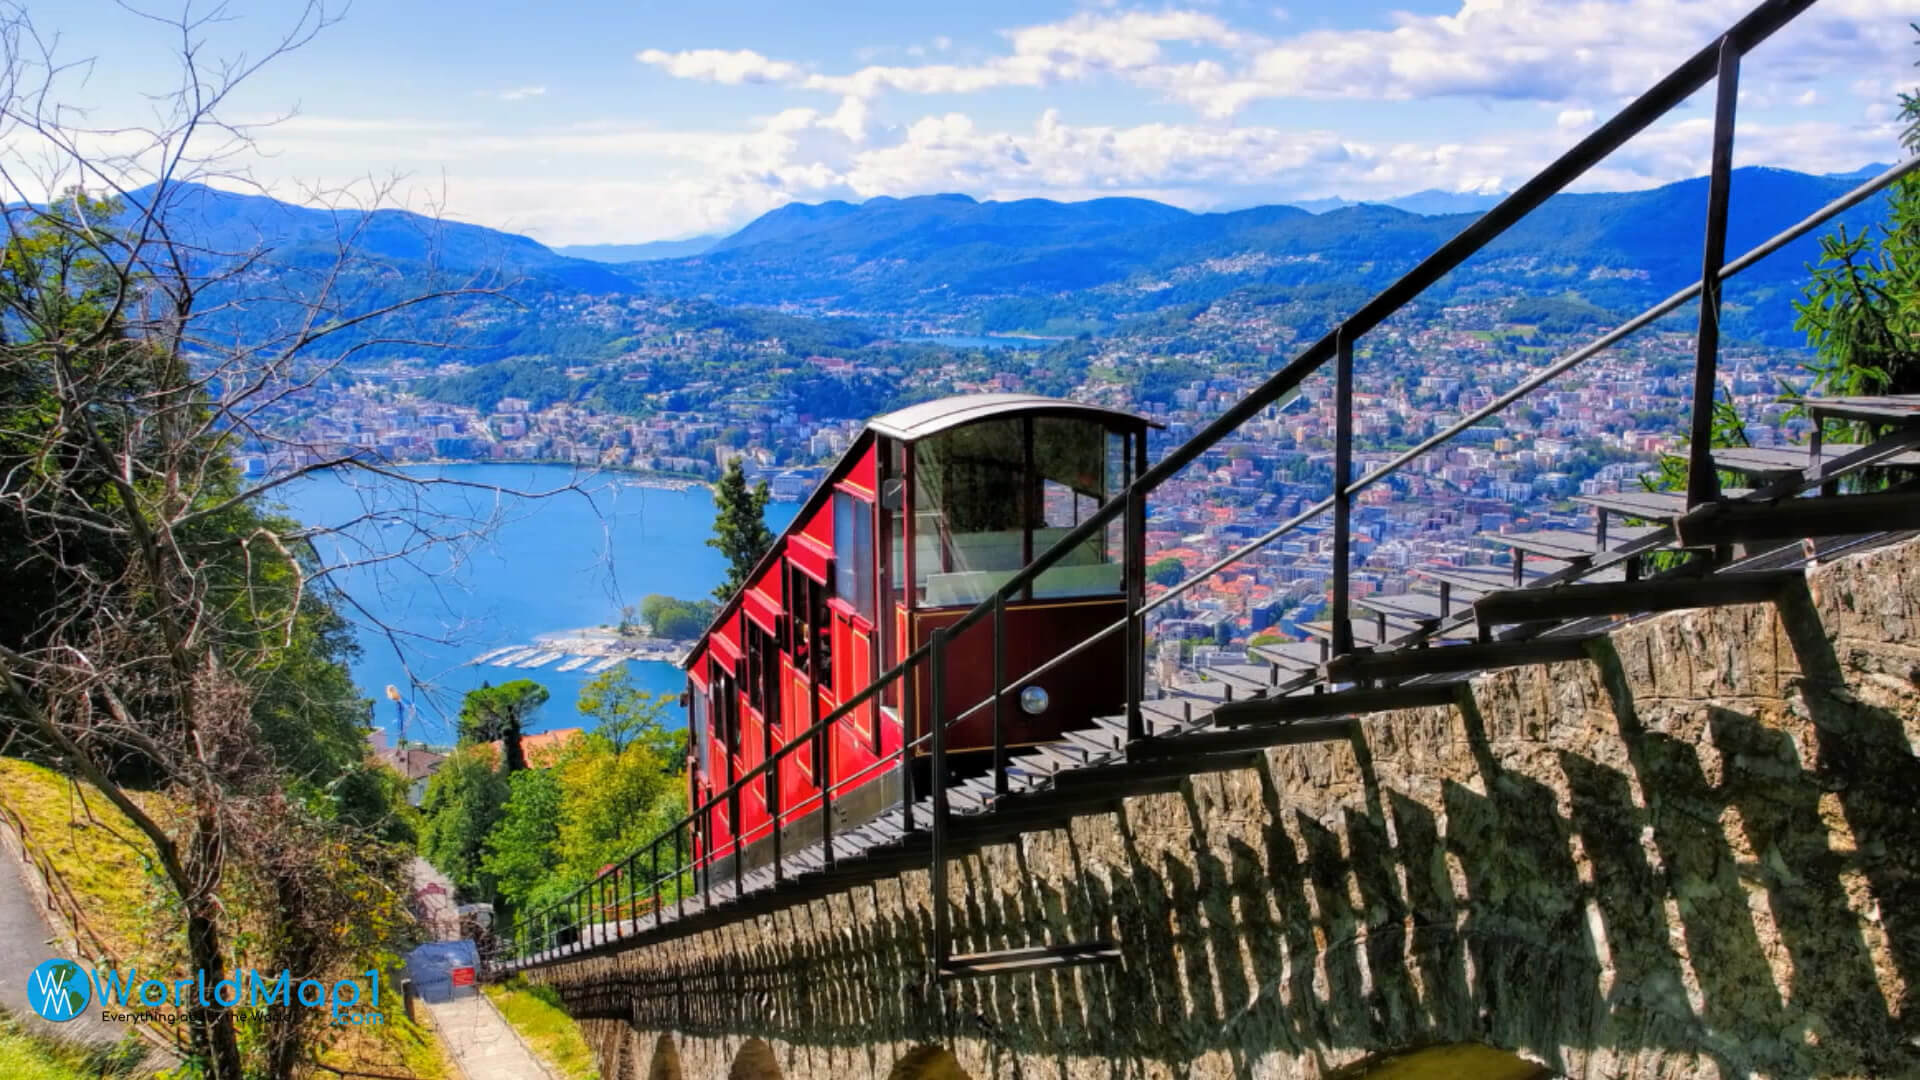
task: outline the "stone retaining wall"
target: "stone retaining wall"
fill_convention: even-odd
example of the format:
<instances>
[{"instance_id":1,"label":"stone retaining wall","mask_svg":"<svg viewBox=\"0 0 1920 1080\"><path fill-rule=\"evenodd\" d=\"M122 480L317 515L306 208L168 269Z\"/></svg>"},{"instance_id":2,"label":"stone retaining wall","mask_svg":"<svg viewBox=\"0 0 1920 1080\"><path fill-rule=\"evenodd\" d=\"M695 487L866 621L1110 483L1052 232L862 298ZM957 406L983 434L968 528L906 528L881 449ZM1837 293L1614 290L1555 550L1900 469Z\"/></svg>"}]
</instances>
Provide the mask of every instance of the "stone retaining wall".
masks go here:
<instances>
[{"instance_id":1,"label":"stone retaining wall","mask_svg":"<svg viewBox=\"0 0 1920 1080\"><path fill-rule=\"evenodd\" d=\"M702 935L541 970L585 1019L608 1077L1236 1077L1319 1077L1362 1070L1379 1056L1435 1043L1500 1048L1564 1076L1920 1076L1920 761L1920 541L1823 565L1780 603L1679 613L1623 627L1584 661L1501 671L1477 678L1462 705L1369 716L1354 741L1274 749L1257 768L1196 777L1182 788L954 861L950 897L960 952L1109 937L1124 949L1121 964L951 983L943 1003L923 990L930 903L927 874L917 871Z\"/></svg>"}]
</instances>

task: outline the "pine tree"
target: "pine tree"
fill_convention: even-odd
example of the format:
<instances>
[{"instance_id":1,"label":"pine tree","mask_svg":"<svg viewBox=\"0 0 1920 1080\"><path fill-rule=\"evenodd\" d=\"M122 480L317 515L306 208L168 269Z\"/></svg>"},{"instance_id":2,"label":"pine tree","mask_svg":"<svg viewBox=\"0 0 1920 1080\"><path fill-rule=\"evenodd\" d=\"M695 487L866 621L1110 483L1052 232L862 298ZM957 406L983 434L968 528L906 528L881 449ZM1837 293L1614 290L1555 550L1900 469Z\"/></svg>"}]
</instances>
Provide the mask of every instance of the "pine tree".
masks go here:
<instances>
[{"instance_id":1,"label":"pine tree","mask_svg":"<svg viewBox=\"0 0 1920 1080\"><path fill-rule=\"evenodd\" d=\"M1889 193L1889 220L1876 229L1864 229L1850 236L1844 227L1822 241L1822 260L1799 302L1796 328L1804 332L1819 357L1812 365L1814 391L1830 395L1867 394L1907 394L1920 392L1920 179L1910 174L1895 183ZM1920 92L1899 94L1905 152L1920 153Z\"/></svg>"},{"instance_id":2,"label":"pine tree","mask_svg":"<svg viewBox=\"0 0 1920 1080\"><path fill-rule=\"evenodd\" d=\"M716 516L713 535L706 543L724 554L730 560L726 580L715 591L716 598L724 603L745 584L754 567L774 542L775 537L765 523L764 513L770 494L765 481L749 490L740 461L737 457L730 464L715 490Z\"/></svg>"},{"instance_id":3,"label":"pine tree","mask_svg":"<svg viewBox=\"0 0 1920 1080\"><path fill-rule=\"evenodd\" d=\"M460 734L464 742L501 742L504 771L509 774L527 768L523 745L526 724L533 714L548 701L550 694L544 686L531 680L520 679L495 687L487 683L465 695L459 719Z\"/></svg>"}]
</instances>

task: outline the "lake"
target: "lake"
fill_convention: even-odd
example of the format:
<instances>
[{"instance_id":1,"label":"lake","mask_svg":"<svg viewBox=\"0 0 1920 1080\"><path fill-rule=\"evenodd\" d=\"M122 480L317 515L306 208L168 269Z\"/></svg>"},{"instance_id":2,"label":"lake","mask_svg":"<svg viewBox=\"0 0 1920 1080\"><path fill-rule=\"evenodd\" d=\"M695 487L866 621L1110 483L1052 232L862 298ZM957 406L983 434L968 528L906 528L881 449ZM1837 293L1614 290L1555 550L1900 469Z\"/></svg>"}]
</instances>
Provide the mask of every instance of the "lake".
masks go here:
<instances>
[{"instance_id":1,"label":"lake","mask_svg":"<svg viewBox=\"0 0 1920 1080\"><path fill-rule=\"evenodd\" d=\"M482 683L531 677L553 695L532 728L536 731L581 723L575 707L579 689L593 677L584 670L556 671L557 661L535 669L469 665L473 658L553 632L618 622L622 608L656 592L689 599L706 598L725 576L725 558L707 545L715 512L706 488L676 491L645 487L638 477L551 465L474 464L408 469L408 475L449 482L431 487L331 474L304 480L284 491L288 513L307 525L347 528L317 541L322 559L363 612L341 605L355 622L362 653L351 669L363 692L376 700L375 723L392 733L399 713L383 692L391 683L411 700L408 739L450 743L462 694ZM685 687L681 670L666 662L628 661L634 683L650 691L676 695ZM489 536L454 548L434 543L431 536L462 532L474 518L492 521ZM792 518L798 505L776 503L768 507L769 524L777 533ZM461 484L520 492L551 492L573 485L578 489L532 499ZM677 703L669 710L675 724L684 722Z\"/></svg>"}]
</instances>

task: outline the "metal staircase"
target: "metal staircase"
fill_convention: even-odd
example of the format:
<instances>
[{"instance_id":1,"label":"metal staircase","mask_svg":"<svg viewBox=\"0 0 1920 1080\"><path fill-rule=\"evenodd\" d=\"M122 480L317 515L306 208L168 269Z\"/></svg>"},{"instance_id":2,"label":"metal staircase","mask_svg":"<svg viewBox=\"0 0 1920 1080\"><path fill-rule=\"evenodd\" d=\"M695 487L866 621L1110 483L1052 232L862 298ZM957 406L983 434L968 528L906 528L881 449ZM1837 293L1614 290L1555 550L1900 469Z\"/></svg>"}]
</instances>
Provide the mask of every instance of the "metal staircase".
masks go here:
<instances>
[{"instance_id":1,"label":"metal staircase","mask_svg":"<svg viewBox=\"0 0 1920 1080\"><path fill-rule=\"evenodd\" d=\"M1626 620L1669 609L1765 601L1802 576L1809 561L1896 541L1920 530L1920 467L1920 395L1805 399L1815 436L1806 447L1710 448L1721 283L1920 166L1909 158L1734 260L1723 256L1739 57L1808 7L1812 0L1767 0L1587 138L1288 363L1006 582L989 598L779 749L603 878L508 928L503 967L541 966L695 933L907 870L928 870L934 903L929 975L935 979L986 976L1116 960L1111 941L1042 944L992 952L956 952L949 922L947 869L954 856L1118 805L1122 798L1172 790L1197 773L1242 767L1272 746L1354 738L1367 714L1456 703L1471 675L1504 667L1584 659L1596 638ZM1710 81L1718 97L1701 280L1553 363L1444 430L1361 477L1353 474L1353 349L1356 341L1556 192ZM1356 495L1625 338L1690 303L1700 310L1687 489L1579 496L1592 525L1484 534L1489 564L1413 567L1416 584L1400 594L1352 596L1351 511ZM1151 599L1137 569L1129 573L1126 617L1029 672L1005 670L1004 603L1085 539L1119 521L1131 568L1142 565L1147 499L1154 490L1330 363L1335 374L1336 451L1334 487L1327 497ZM905 797L867 822L841 828L820 812L821 839L786 850L776 826L769 860L694 858L702 821L737 804L789 752L807 750L843 718L909 674L928 678L940 702L947 639L976 625L992 628L996 692L914 740L888 762ZM1244 662L1209 668L1206 682L1149 687L1146 620L1199 583L1326 514L1334 524L1330 614L1302 628L1312 640L1251 646ZM1021 687L1081 650L1116 633L1127 638L1127 706L1043 747L1011 749L1001 736L1000 715ZM984 709L994 715L994 768L966 778L949 768L945 730ZM1868 425L1875 434L1857 443L1821 445L1827 420ZM930 790L916 791L914 756L930 757ZM1722 472L1752 485L1721 490Z\"/></svg>"}]
</instances>

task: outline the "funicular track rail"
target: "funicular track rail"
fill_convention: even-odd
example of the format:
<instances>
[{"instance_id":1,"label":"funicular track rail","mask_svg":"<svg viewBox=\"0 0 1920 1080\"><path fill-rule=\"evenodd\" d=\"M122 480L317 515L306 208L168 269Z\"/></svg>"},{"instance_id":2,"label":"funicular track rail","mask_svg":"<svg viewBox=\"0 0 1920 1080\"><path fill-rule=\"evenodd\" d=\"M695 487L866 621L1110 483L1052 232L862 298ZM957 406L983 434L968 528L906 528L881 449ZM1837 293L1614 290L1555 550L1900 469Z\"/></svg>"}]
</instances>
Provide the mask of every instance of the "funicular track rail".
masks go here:
<instances>
[{"instance_id":1,"label":"funicular track rail","mask_svg":"<svg viewBox=\"0 0 1920 1080\"><path fill-rule=\"evenodd\" d=\"M1178 446L955 622L746 771L616 868L557 903L525 914L504 932L501 967L530 967L598 955L711 929L908 869L930 869L933 903L932 978L972 977L1116 959L1112 942L1051 943L990 953L955 953L945 879L952 856L1116 806L1123 797L1172 790L1195 773L1239 767L1270 746L1353 737L1359 717L1380 710L1450 704L1473 673L1506 666L1580 659L1589 641L1619 620L1673 607L1748 602L1775 594L1810 560L1884 543L1920 529L1920 493L1910 485L1870 494L1839 495L1840 482L1866 468L1920 461L1920 399L1808 399L1817 434L1801 465L1790 453L1731 453L1717 461L1709 441L1722 283L1912 172L1920 158L1903 161L1733 260L1724 259L1734 114L1740 58L1812 5L1813 0L1767 0L1272 375L1193 437ZM1702 277L1362 477L1353 476L1353 350L1357 341L1570 183L1711 81L1717 92ZM1511 581L1476 568L1426 568L1437 591L1362 599L1357 619L1349 586L1353 497L1582 363L1693 301L1699 309L1687 492L1588 499L1596 529L1489 538L1512 551ZM1332 494L1149 600L1139 569L1149 495L1260 412L1286 397L1332 361L1335 375L1336 457ZM1317 643L1259 650L1266 670L1224 672L1217 693L1146 698L1145 620L1158 608L1331 510L1333 520L1332 613ZM826 741L835 724L911 673L923 671L941 702L948 640L983 621L992 625L994 691L862 772L772 816L770 862L749 871L738 854L754 835L734 839L734 858L694 857L703 820L731 810L789 754ZM1012 679L1005 666L1005 605L1044 571L1118 519L1127 557L1126 616ZM1127 638L1126 707L1050 745L1010 752L1002 730L1007 701L1024 684L1116 633ZM988 775L954 782L947 771L946 730L985 709L992 712L995 745ZM837 790L897 768L903 798L873 819L851 828L830 828ZM1818 433L1825 418L1874 421L1883 432L1863 446L1821 447ZM821 841L783 852L782 824L819 813ZM931 757L930 791L915 792L913 756ZM1720 491L1721 470L1754 477L1754 490ZM1682 563L1654 573L1649 555L1683 551ZM1565 564L1545 574L1527 567L1529 555ZM1614 516L1652 523L1623 529Z\"/></svg>"}]
</instances>

